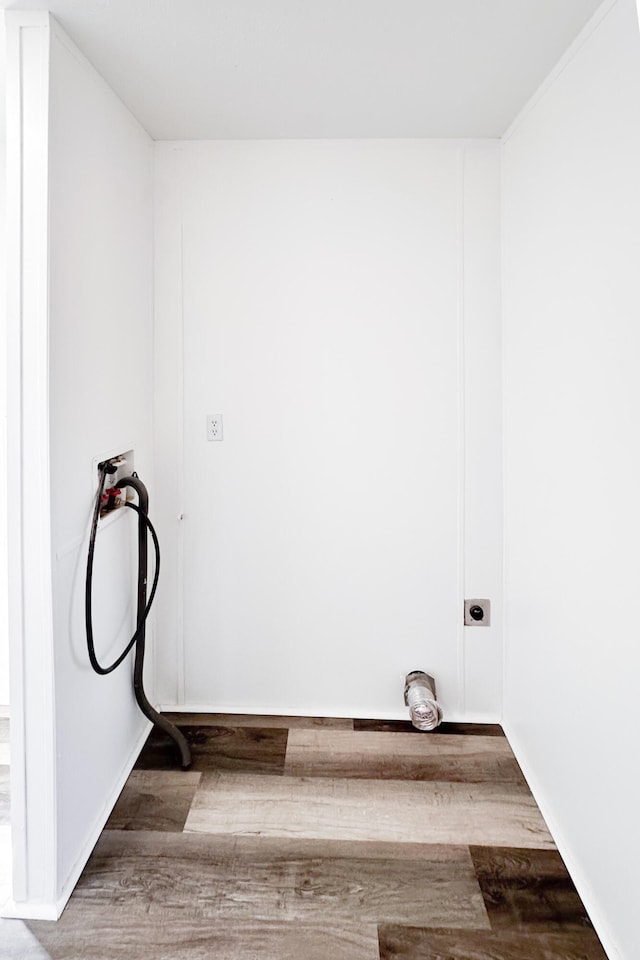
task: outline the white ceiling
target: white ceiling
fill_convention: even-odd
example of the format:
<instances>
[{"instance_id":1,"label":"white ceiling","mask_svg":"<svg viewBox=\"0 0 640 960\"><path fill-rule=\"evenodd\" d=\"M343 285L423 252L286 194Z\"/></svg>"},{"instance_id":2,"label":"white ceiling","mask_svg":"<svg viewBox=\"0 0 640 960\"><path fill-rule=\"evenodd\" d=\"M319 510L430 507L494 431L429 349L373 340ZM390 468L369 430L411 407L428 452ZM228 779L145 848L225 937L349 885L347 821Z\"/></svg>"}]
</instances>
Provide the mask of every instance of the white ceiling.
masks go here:
<instances>
[{"instance_id":1,"label":"white ceiling","mask_svg":"<svg viewBox=\"0 0 640 960\"><path fill-rule=\"evenodd\" d=\"M0 0L0 6L9 9L48 9L155 139L394 137L499 137L599 5L601 0L47 0Z\"/></svg>"}]
</instances>

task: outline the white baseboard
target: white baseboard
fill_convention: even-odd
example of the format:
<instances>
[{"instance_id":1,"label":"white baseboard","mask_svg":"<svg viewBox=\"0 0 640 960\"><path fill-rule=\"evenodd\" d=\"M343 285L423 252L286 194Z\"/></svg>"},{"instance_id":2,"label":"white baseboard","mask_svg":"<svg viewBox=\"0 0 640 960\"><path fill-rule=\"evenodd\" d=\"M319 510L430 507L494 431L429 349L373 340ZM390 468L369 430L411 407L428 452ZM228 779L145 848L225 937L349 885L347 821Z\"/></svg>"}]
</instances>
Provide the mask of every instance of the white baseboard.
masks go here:
<instances>
[{"instance_id":1,"label":"white baseboard","mask_svg":"<svg viewBox=\"0 0 640 960\"><path fill-rule=\"evenodd\" d=\"M318 717L331 718L393 720L409 720L407 708L390 711L382 711L373 707L369 710L354 710L350 707L346 707L342 710L327 710L324 706L316 711L309 709L301 709L299 705L283 704L276 708L272 705L203 703L190 704L163 703L158 709L163 712L225 714L241 714L255 716L266 716ZM499 715L460 714L456 712L445 713L444 720L448 722L494 724L501 724L501 719Z\"/></svg>"},{"instance_id":2,"label":"white baseboard","mask_svg":"<svg viewBox=\"0 0 640 960\"><path fill-rule=\"evenodd\" d=\"M58 911L57 906L49 903L32 903L34 902L16 904L11 898L3 904L0 916L3 919L30 920L41 920L56 921L63 910Z\"/></svg>"},{"instance_id":3,"label":"white baseboard","mask_svg":"<svg viewBox=\"0 0 640 960\"><path fill-rule=\"evenodd\" d=\"M0 719L10 719L10 705L0 705Z\"/></svg>"},{"instance_id":4,"label":"white baseboard","mask_svg":"<svg viewBox=\"0 0 640 960\"><path fill-rule=\"evenodd\" d=\"M609 960L625 960L616 943L606 917L603 912L588 879L580 868L560 825L555 818L552 805L543 786L527 762L526 755L517 737L507 722L503 722L505 734L546 823L585 907Z\"/></svg>"}]
</instances>

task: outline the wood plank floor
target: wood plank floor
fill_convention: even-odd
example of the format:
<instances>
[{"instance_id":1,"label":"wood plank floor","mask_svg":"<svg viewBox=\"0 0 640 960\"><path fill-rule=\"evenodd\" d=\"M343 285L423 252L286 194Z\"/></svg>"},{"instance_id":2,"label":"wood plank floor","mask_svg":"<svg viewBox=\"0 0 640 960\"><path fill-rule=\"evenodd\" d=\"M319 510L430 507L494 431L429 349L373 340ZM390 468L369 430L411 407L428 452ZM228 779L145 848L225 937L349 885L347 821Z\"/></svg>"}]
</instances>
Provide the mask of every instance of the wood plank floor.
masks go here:
<instances>
[{"instance_id":1,"label":"wood plank floor","mask_svg":"<svg viewBox=\"0 0 640 960\"><path fill-rule=\"evenodd\" d=\"M185 831L208 833L370 841L470 844L499 844L520 847L553 847L553 841L529 792L521 785L374 780L260 776L220 773L204 774L185 824Z\"/></svg>"},{"instance_id":2,"label":"wood plank floor","mask_svg":"<svg viewBox=\"0 0 640 960\"><path fill-rule=\"evenodd\" d=\"M342 731L293 729L289 732L284 773L292 776L341 777L370 779L419 780L471 783L517 783L524 786L525 782L519 767L505 738L446 734L431 738L428 753L424 748L424 738L389 732L379 732L357 737L351 733Z\"/></svg>"},{"instance_id":3,"label":"wood plank floor","mask_svg":"<svg viewBox=\"0 0 640 960\"><path fill-rule=\"evenodd\" d=\"M607 960L566 869L499 727L448 724L443 731L422 735L400 722L172 715L188 736L194 751L194 770L181 773L172 745L155 732L143 750L66 909L58 923L34 922L13 928L2 956L12 960L29 956L59 960L273 960L557 960Z\"/></svg>"}]
</instances>

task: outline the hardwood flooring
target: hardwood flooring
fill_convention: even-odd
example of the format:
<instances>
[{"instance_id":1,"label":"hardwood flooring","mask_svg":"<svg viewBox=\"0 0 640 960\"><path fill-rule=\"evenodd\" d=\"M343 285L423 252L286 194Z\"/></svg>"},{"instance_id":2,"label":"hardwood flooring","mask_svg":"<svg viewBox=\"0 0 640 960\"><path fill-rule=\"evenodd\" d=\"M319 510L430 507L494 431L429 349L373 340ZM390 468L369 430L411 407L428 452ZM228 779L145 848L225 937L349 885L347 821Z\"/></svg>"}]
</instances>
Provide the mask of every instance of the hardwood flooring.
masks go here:
<instances>
[{"instance_id":1,"label":"hardwood flooring","mask_svg":"<svg viewBox=\"0 0 640 960\"><path fill-rule=\"evenodd\" d=\"M181 832L183 828L202 775L198 772L133 770L106 825L106 829L134 830L139 831L143 830Z\"/></svg>"},{"instance_id":2,"label":"hardwood flooring","mask_svg":"<svg viewBox=\"0 0 640 960\"><path fill-rule=\"evenodd\" d=\"M563 862L557 850L523 850L495 847L471 847L470 851L486 907L493 929L521 929L547 931L582 930L589 926L589 919Z\"/></svg>"},{"instance_id":3,"label":"hardwood flooring","mask_svg":"<svg viewBox=\"0 0 640 960\"><path fill-rule=\"evenodd\" d=\"M439 931L395 925L381 925L379 929L380 960L525 960L601 960L605 956L598 939L592 930L584 933L541 933L531 934L525 931L473 932L450 930Z\"/></svg>"},{"instance_id":4,"label":"hardwood flooring","mask_svg":"<svg viewBox=\"0 0 640 960\"><path fill-rule=\"evenodd\" d=\"M528 790L518 784L473 784L332 778L255 776L221 773L204 774L185 824L185 831L226 834L413 843L496 844L531 847L553 847L553 841Z\"/></svg>"},{"instance_id":5,"label":"hardwood flooring","mask_svg":"<svg viewBox=\"0 0 640 960\"><path fill-rule=\"evenodd\" d=\"M293 729L289 734L284 772L292 776L337 777L364 779L421 780L469 783L516 783L524 786L525 782L519 767L505 738L479 736L439 735L430 741L428 753L424 748L423 738L388 732L370 733L365 737L342 731Z\"/></svg>"},{"instance_id":6,"label":"hardwood flooring","mask_svg":"<svg viewBox=\"0 0 640 960\"><path fill-rule=\"evenodd\" d=\"M71 904L57 924L45 933L38 929L37 938L46 944L48 960L178 960L316 960L379 960L377 924L357 924L335 927L325 919L318 922L292 923L275 917L267 921L242 921L213 918L194 919L190 917L133 913L126 907L81 907ZM42 928L42 924L31 923L30 928Z\"/></svg>"},{"instance_id":7,"label":"hardwood flooring","mask_svg":"<svg viewBox=\"0 0 640 960\"><path fill-rule=\"evenodd\" d=\"M399 722L171 715L187 734L194 751L194 770L181 773L172 744L156 732L149 738L60 921L21 924L22 947L14 925L2 958L69 960L301 960L607 960L588 917L499 726L448 724L444 732L420 734Z\"/></svg>"},{"instance_id":8,"label":"hardwood flooring","mask_svg":"<svg viewBox=\"0 0 640 960\"><path fill-rule=\"evenodd\" d=\"M382 919L435 926L489 929L489 921L467 846L425 846L418 858L414 845L384 845L348 843L329 845L315 841L282 841L269 839L204 835L163 835L142 831L133 838L124 832L110 831L100 839L75 900L103 907L126 899L131 912L147 914L253 922L285 921L322 923L329 916L333 927L348 930L356 923L375 924Z\"/></svg>"},{"instance_id":9,"label":"hardwood flooring","mask_svg":"<svg viewBox=\"0 0 640 960\"><path fill-rule=\"evenodd\" d=\"M218 725L195 725L181 723L181 729L191 746L193 771L227 770L258 774L274 774L283 773L288 732L286 728L233 727ZM142 751L136 765L137 769L167 770L175 766L175 745L169 736L160 731L154 730Z\"/></svg>"}]
</instances>

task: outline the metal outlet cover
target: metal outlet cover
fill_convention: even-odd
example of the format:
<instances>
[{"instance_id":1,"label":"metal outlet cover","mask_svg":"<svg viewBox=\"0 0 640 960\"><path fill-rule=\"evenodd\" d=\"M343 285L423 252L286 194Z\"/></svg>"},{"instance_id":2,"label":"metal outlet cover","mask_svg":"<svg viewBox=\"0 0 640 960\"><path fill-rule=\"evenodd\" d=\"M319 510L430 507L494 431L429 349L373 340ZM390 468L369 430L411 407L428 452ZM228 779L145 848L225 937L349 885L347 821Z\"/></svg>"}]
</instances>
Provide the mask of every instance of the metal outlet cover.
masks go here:
<instances>
[{"instance_id":1,"label":"metal outlet cover","mask_svg":"<svg viewBox=\"0 0 640 960\"><path fill-rule=\"evenodd\" d=\"M467 599L464 603L464 624L467 626L482 626L486 627L490 626L491 618L491 605L489 599ZM478 617L477 608L482 611L482 616ZM472 615L472 610L475 615Z\"/></svg>"}]
</instances>

